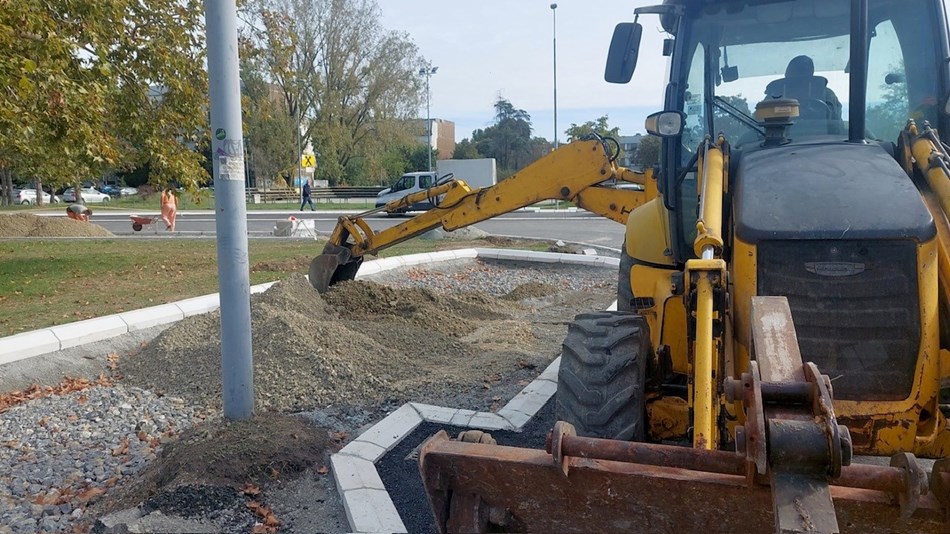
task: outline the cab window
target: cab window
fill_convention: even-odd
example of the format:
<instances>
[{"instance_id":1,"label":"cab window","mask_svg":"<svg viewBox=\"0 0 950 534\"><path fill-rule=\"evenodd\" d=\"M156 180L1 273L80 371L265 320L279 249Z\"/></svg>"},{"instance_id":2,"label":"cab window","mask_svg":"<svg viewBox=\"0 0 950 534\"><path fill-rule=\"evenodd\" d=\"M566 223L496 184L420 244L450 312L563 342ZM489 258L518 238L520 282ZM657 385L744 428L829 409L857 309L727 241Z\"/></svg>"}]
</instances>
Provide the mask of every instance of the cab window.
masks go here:
<instances>
[{"instance_id":1,"label":"cab window","mask_svg":"<svg viewBox=\"0 0 950 534\"><path fill-rule=\"evenodd\" d=\"M408 175L404 175L394 184L392 188L392 192L400 191L412 188L415 184L415 176Z\"/></svg>"}]
</instances>

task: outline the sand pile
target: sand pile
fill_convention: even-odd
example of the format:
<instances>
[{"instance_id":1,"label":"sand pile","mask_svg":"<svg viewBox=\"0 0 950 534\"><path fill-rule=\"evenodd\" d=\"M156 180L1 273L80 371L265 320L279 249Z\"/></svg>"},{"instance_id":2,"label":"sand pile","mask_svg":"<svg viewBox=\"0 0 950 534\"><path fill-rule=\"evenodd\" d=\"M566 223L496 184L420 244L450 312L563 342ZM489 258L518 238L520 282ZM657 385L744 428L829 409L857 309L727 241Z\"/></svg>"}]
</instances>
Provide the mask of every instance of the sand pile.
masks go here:
<instances>
[{"instance_id":1,"label":"sand pile","mask_svg":"<svg viewBox=\"0 0 950 534\"><path fill-rule=\"evenodd\" d=\"M19 213L10 215L0 215L0 237L109 237L114 235L99 225L74 220L63 217L43 217L25 213Z\"/></svg>"},{"instance_id":2,"label":"sand pile","mask_svg":"<svg viewBox=\"0 0 950 534\"><path fill-rule=\"evenodd\" d=\"M377 406L385 403L419 399L435 388L450 397L456 388L480 388L483 381L499 375L498 369L518 369L518 362L528 358L551 359L550 350L537 353L530 325L514 322L504 310L514 311L519 304L474 293L439 295L420 289L399 290L369 282L347 282L334 287L324 298L312 289L304 277L298 275L277 283L264 293L252 296L252 335L254 351L254 376L257 408L262 410L299 411L335 405ZM220 406L220 312L191 317L165 331L140 353L120 362L120 370L132 384L215 407ZM507 343L485 345L486 337L503 337L503 331L518 333ZM494 323L505 323L504 328L490 328Z\"/></svg>"}]
</instances>

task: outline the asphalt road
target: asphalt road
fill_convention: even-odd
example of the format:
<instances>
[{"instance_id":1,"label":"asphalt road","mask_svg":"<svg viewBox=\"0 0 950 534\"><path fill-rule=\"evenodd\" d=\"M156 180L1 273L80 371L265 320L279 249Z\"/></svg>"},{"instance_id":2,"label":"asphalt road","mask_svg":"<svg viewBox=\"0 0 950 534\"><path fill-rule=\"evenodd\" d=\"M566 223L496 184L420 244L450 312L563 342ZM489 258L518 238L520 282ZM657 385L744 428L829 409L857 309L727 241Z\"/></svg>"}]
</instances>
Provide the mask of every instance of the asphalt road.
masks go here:
<instances>
[{"instance_id":1,"label":"asphalt road","mask_svg":"<svg viewBox=\"0 0 950 534\"><path fill-rule=\"evenodd\" d=\"M619 247L623 239L623 225L585 212L558 212L546 210L542 212L519 212L505 215L474 225L479 229L494 235L507 235L581 242L606 246ZM250 211L248 215L248 231L251 236L270 236L276 222L294 215L300 219L314 219L318 232L329 233L335 225L341 212L305 212L283 211L262 212ZM94 214L93 221L118 235L131 235L145 237L168 236L161 221L154 227L146 227L140 232L133 232L128 212L100 212ZM179 213L176 223L176 236L215 235L215 223L213 211L187 211ZM389 217L384 215L371 217L367 220L373 229L380 230L409 220L410 216Z\"/></svg>"}]
</instances>

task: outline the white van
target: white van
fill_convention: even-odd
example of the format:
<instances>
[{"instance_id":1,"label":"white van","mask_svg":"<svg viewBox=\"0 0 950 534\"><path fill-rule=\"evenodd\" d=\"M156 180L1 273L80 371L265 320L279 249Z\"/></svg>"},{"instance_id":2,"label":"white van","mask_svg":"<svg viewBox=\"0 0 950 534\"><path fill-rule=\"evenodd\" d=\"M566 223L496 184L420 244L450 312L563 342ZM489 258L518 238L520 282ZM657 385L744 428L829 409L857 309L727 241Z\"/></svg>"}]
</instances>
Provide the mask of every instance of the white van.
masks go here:
<instances>
[{"instance_id":1,"label":"white van","mask_svg":"<svg viewBox=\"0 0 950 534\"><path fill-rule=\"evenodd\" d=\"M395 184L391 187L383 190L377 195L376 204L377 208L381 207L388 203L402 198L410 194L427 189L435 186L437 181L437 174L434 172L414 172L405 174L397 180ZM428 210L434 207L428 200L411 205L410 209L402 211L423 211Z\"/></svg>"}]
</instances>

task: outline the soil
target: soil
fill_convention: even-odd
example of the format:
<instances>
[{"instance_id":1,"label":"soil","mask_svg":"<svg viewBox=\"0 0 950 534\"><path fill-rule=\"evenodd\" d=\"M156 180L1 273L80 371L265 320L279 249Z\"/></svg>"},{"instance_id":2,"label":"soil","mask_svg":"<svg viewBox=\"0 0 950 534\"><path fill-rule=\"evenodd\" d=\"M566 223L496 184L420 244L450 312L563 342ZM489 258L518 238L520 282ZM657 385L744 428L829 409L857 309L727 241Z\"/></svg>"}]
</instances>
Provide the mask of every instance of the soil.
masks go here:
<instances>
[{"instance_id":1,"label":"soil","mask_svg":"<svg viewBox=\"0 0 950 534\"><path fill-rule=\"evenodd\" d=\"M490 391L493 383L520 376L519 371L543 365L557 355L564 327L524 317L538 304L534 299L522 305L521 298L544 296L551 300L546 307L571 297L572 293L551 296L555 288L541 284L527 284L500 298L473 291L441 295L422 288L397 289L365 280L340 283L321 297L300 274L276 283L265 293L252 296L252 334L254 350L254 377L257 411L301 412L333 405L358 406L360 410L383 409L412 400L438 403L452 398L462 390L483 390L479 400L464 408L483 410L491 408L497 396ZM190 317L163 332L140 353L120 361L119 368L128 383L164 394L179 396L211 409L220 408L220 367L219 312Z\"/></svg>"},{"instance_id":2,"label":"soil","mask_svg":"<svg viewBox=\"0 0 950 534\"><path fill-rule=\"evenodd\" d=\"M0 215L0 237L4 238L31 237L111 237L112 233L101 226L88 222L83 222L63 217L44 217L26 213L18 213L10 215Z\"/></svg>"},{"instance_id":3,"label":"soil","mask_svg":"<svg viewBox=\"0 0 950 534\"><path fill-rule=\"evenodd\" d=\"M339 434L335 440L329 432L301 416L269 414L238 422L216 419L187 429L177 439L164 447L159 457L130 483L124 485L108 498L95 504L89 515L94 516L137 506L146 515L158 510L166 515L200 519L221 531L250 533L256 523L264 523L269 515L276 521L296 511L281 508L281 493L288 491L283 487L290 481L309 481L319 487L308 490L308 498L325 502L330 495L319 497L332 483L328 468L330 455L340 449ZM345 518L341 513L334 519L331 512L328 525L339 524L338 532L346 530ZM267 488L267 501L262 488Z\"/></svg>"},{"instance_id":4,"label":"soil","mask_svg":"<svg viewBox=\"0 0 950 534\"><path fill-rule=\"evenodd\" d=\"M303 276L292 276L273 285L267 292L252 296L252 334L254 345L255 418L242 424L211 418L182 433L143 473L89 509L88 519L131 507L202 520L220 531L249 531L266 523L267 513L281 522L279 532L346 532L349 527L329 469L329 455L397 406L409 401L495 412L558 356L568 321L577 313L605 307L613 298L615 274L607 269L583 291L551 286L565 275L552 273L548 284L533 281L493 295L477 291L434 292L420 287L396 288L364 280L336 284L326 295L317 294ZM118 371L124 383L187 399L220 414L220 312L190 317L163 331L140 351L118 359Z\"/></svg>"}]
</instances>

